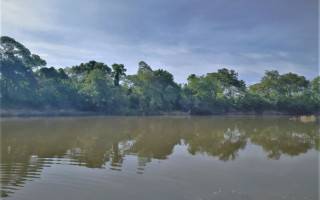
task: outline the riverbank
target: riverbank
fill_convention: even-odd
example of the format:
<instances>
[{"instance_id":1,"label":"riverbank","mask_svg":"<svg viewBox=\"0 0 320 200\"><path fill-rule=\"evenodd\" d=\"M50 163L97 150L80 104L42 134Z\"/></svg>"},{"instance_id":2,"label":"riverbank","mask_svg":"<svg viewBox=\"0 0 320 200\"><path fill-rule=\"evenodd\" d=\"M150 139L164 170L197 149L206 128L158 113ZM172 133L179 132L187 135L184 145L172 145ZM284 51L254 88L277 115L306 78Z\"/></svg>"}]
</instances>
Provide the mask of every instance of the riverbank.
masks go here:
<instances>
[{"instance_id":1,"label":"riverbank","mask_svg":"<svg viewBox=\"0 0 320 200\"><path fill-rule=\"evenodd\" d=\"M65 109L52 109L44 110L24 109L0 109L0 116L3 117L44 117L67 116L90 116L109 115L111 115L103 112L83 111L76 110L70 109L69 110ZM222 113L208 114L209 115L283 115L294 116L294 115L286 113L273 110L267 110L260 113L259 113L252 111L245 112L243 111L234 111ZM195 115L190 112L177 111L173 111L171 112L166 112L154 114L145 114L145 113L133 115L120 115L123 116L147 116L152 115L175 116L186 116Z\"/></svg>"},{"instance_id":2,"label":"riverbank","mask_svg":"<svg viewBox=\"0 0 320 200\"><path fill-rule=\"evenodd\" d=\"M59 110L41 110L25 109L21 109L17 110L13 109L0 109L0 116L3 117L45 117L64 116L94 116L103 115L106 113L100 112L85 111L71 110L67 110L63 109Z\"/></svg>"}]
</instances>

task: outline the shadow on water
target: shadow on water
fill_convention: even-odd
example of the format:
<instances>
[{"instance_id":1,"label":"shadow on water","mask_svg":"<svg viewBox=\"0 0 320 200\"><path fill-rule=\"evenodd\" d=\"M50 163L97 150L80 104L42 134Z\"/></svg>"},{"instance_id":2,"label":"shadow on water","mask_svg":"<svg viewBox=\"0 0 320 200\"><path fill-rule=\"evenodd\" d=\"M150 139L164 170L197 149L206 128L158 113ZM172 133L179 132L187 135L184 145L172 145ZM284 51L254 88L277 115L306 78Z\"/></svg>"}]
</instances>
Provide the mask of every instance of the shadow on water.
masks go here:
<instances>
[{"instance_id":1,"label":"shadow on water","mask_svg":"<svg viewBox=\"0 0 320 200\"><path fill-rule=\"evenodd\" d=\"M39 177L44 167L48 167L53 164L77 165L92 168L107 168L111 170L121 171L126 156L131 155L138 157L137 174L143 174L144 167L154 159L164 160L173 153L174 147L182 143L187 146L188 152L193 155L202 154L215 157L222 161L231 161L239 158L239 150L244 150L249 143L261 146L268 158L278 160L283 154L293 157L312 149L319 149L318 144L319 138L317 134L319 130L319 124L315 122L306 124L291 121L286 117L222 116L217 117L100 117L66 118L41 118L2 119L1 152L1 196L6 197L24 185L26 181L32 180Z\"/></svg>"}]
</instances>

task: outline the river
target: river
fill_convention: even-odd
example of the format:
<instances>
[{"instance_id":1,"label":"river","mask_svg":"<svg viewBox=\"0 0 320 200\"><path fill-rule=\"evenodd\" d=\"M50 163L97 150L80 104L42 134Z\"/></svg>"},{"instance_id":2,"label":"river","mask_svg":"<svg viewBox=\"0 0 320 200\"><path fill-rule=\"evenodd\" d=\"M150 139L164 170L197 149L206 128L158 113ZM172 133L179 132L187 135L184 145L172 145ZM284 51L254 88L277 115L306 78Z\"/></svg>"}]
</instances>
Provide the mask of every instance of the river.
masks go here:
<instances>
[{"instance_id":1,"label":"river","mask_svg":"<svg viewBox=\"0 0 320 200\"><path fill-rule=\"evenodd\" d=\"M315 200L319 199L319 122L304 123L299 121L292 121L286 116L162 116L140 117L100 116L94 117L12 118L1 118L1 195L4 200L43 200L98 199L175 200L181 199L194 200L206 199L229 200L273 200L280 199Z\"/></svg>"}]
</instances>

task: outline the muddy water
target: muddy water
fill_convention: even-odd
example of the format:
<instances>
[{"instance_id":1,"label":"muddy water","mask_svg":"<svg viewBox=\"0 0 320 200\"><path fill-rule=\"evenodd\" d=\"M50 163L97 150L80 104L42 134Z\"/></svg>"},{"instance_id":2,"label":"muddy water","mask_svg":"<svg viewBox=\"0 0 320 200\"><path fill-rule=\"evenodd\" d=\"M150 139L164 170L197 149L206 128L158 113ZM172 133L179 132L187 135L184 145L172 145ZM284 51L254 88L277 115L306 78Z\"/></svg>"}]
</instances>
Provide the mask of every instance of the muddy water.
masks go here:
<instances>
[{"instance_id":1,"label":"muddy water","mask_svg":"<svg viewBox=\"0 0 320 200\"><path fill-rule=\"evenodd\" d=\"M296 121L290 121L288 117L238 116L215 116L211 117L92 117L40 118L1 118L1 195L3 199L27 200L44 199L48 200L65 199L122 199L152 200L163 199L219 199L223 200L238 199L248 200L255 199L263 200L276 199L308 199L317 200L319 187L319 126L317 122L304 123Z\"/></svg>"}]
</instances>

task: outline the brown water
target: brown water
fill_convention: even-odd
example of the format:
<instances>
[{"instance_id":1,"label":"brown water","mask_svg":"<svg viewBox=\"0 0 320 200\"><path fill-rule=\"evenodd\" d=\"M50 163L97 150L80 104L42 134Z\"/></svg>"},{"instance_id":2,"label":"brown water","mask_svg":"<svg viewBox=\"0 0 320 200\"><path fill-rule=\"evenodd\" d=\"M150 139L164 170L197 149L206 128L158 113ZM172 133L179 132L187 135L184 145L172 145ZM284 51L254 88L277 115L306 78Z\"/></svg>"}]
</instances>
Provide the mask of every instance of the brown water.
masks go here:
<instances>
[{"instance_id":1,"label":"brown water","mask_svg":"<svg viewBox=\"0 0 320 200\"><path fill-rule=\"evenodd\" d=\"M291 121L286 117L215 116L213 117L114 117L16 118L2 119L1 142L1 195L4 199L29 200L111 199L115 200L134 199L141 200L196 199L239 200L310 199L315 200L319 199L319 149L317 145L319 140L319 124L315 122L307 123Z\"/></svg>"}]
</instances>

